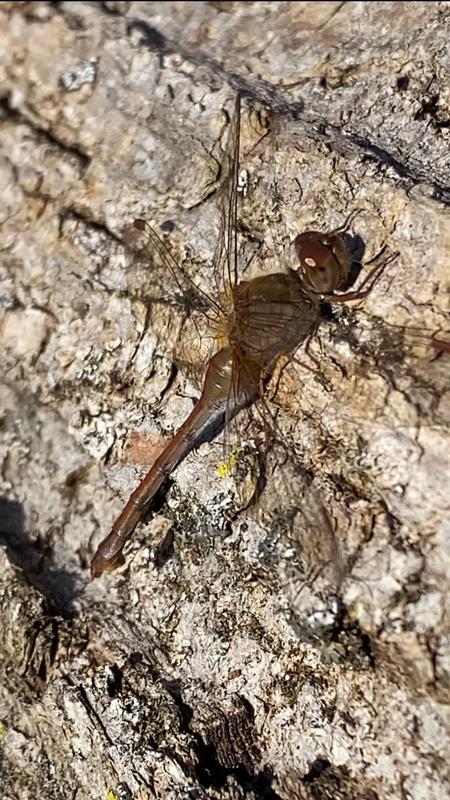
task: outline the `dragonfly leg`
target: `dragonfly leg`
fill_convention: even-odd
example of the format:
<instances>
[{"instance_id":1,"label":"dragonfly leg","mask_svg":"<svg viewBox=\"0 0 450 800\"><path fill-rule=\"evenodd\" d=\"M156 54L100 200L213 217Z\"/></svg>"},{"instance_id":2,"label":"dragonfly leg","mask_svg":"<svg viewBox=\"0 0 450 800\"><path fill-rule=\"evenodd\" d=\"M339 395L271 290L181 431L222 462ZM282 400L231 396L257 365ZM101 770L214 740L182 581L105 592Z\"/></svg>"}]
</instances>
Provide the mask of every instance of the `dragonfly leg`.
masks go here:
<instances>
[{"instance_id":1,"label":"dragonfly leg","mask_svg":"<svg viewBox=\"0 0 450 800\"><path fill-rule=\"evenodd\" d=\"M283 372L288 365L292 363L301 367L307 370L317 377L323 388L326 389L326 386L321 376L320 362L309 350L310 339L308 339L305 349L308 358L313 362L315 366L311 366L304 361L291 354L284 354L278 358L271 377L266 394L269 400L273 401L278 393Z\"/></svg>"},{"instance_id":2,"label":"dragonfly leg","mask_svg":"<svg viewBox=\"0 0 450 800\"><path fill-rule=\"evenodd\" d=\"M335 303L338 302L346 302L366 298L383 272L386 266L394 260L398 255L398 251L389 256L379 264L375 264L363 281L358 289L354 291L338 294L332 293L323 295L323 299L327 302Z\"/></svg>"},{"instance_id":3,"label":"dragonfly leg","mask_svg":"<svg viewBox=\"0 0 450 800\"><path fill-rule=\"evenodd\" d=\"M282 374L287 364L291 361L291 357L288 355L282 355L277 358L275 366L272 371L271 377L266 389L265 394L269 401L273 401L275 398L278 392Z\"/></svg>"},{"instance_id":4,"label":"dragonfly leg","mask_svg":"<svg viewBox=\"0 0 450 800\"><path fill-rule=\"evenodd\" d=\"M341 234L346 232L356 217L361 213L362 213L363 209L356 209L349 213L343 224L330 232L328 236L332 236Z\"/></svg>"}]
</instances>

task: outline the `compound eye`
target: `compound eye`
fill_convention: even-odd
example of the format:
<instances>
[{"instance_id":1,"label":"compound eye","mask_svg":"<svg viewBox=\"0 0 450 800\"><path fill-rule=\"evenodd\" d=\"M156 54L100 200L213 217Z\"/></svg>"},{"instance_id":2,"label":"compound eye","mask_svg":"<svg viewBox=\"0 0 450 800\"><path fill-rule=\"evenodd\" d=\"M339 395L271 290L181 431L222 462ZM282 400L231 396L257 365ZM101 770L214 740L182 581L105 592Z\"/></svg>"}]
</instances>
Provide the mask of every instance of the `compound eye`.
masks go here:
<instances>
[{"instance_id":1,"label":"compound eye","mask_svg":"<svg viewBox=\"0 0 450 800\"><path fill-rule=\"evenodd\" d=\"M325 294L331 291L334 287L335 259L333 249L326 236L317 232L311 231L299 235L295 240L294 244L297 255L299 259L304 281L316 292Z\"/></svg>"},{"instance_id":2,"label":"compound eye","mask_svg":"<svg viewBox=\"0 0 450 800\"><path fill-rule=\"evenodd\" d=\"M329 294L344 285L351 267L351 255L343 239L334 233L326 235L315 231L309 231L298 235L293 243L298 257L304 282L316 292L323 294Z\"/></svg>"},{"instance_id":3,"label":"compound eye","mask_svg":"<svg viewBox=\"0 0 450 800\"><path fill-rule=\"evenodd\" d=\"M314 232L309 232L301 234L296 238L294 243L297 255L303 267L313 270L320 270L324 268L332 253L332 249L328 245L327 241Z\"/></svg>"}]
</instances>

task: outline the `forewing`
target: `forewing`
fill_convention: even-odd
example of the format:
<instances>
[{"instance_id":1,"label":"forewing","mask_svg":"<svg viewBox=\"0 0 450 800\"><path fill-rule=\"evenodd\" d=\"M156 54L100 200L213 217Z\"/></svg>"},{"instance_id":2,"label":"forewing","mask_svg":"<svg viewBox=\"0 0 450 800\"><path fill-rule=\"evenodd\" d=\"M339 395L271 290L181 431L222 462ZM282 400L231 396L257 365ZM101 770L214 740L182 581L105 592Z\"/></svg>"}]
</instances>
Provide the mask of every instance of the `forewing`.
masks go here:
<instances>
[{"instance_id":1,"label":"forewing","mask_svg":"<svg viewBox=\"0 0 450 800\"><path fill-rule=\"evenodd\" d=\"M218 239L214 254L214 270L216 282L219 292L229 295L239 278L237 231L238 180L240 159L241 96L237 94L225 153L222 168L226 175L224 182L218 195L218 206L220 217L220 226Z\"/></svg>"},{"instance_id":2,"label":"forewing","mask_svg":"<svg viewBox=\"0 0 450 800\"><path fill-rule=\"evenodd\" d=\"M137 292L149 308L149 328L158 329L158 318L164 317L166 330L170 329L169 334L171 341L167 341L165 351L169 353L176 365L196 378L195 383L199 382L213 349L213 331L218 317L222 312L216 300L205 292L190 276L173 253L168 237L159 234L149 222L138 219L125 232L130 264L130 281L135 281L139 274L139 283L131 290Z\"/></svg>"}]
</instances>

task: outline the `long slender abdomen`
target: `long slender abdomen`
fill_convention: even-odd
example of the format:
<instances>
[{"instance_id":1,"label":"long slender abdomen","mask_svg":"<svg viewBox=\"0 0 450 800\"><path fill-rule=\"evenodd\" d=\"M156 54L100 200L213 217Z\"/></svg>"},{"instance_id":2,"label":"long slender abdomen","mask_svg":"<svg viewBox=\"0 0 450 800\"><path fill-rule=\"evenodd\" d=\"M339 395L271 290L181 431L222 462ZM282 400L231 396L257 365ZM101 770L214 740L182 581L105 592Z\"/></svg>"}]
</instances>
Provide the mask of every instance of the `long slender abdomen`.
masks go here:
<instances>
[{"instance_id":1,"label":"long slender abdomen","mask_svg":"<svg viewBox=\"0 0 450 800\"><path fill-rule=\"evenodd\" d=\"M223 348L209 362L202 394L191 413L139 485L131 495L127 504L115 522L109 534L102 540L95 553L91 563L91 577L99 577L105 570L110 571L124 563L122 552L124 546L131 537L137 524L142 520L159 490L182 459L202 440L206 440L209 429L219 428L227 411L227 418L233 417L246 401L245 397L234 397L233 384L233 357L230 348Z\"/></svg>"}]
</instances>

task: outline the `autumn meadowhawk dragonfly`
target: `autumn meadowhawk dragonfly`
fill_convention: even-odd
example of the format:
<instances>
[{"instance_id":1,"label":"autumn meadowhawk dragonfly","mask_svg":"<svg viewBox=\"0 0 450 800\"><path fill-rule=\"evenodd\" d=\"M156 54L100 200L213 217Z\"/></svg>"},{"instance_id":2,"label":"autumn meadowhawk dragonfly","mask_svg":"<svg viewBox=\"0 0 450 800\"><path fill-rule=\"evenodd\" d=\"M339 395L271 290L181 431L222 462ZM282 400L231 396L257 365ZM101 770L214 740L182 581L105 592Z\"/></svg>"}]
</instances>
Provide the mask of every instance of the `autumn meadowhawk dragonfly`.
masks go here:
<instances>
[{"instance_id":1,"label":"autumn meadowhawk dragonfly","mask_svg":"<svg viewBox=\"0 0 450 800\"><path fill-rule=\"evenodd\" d=\"M238 231L238 212L239 190L245 185L240 168L241 99L237 98L230 146L230 168L220 195L222 222L214 259L214 271L218 279L218 292L211 296L202 291L181 268L156 230L142 218L134 221L134 235L139 239L150 263L157 259L177 292L195 306L210 324L215 352L208 361L202 392L193 410L134 491L106 537L100 543L91 562L91 576L96 577L124 563L123 549L152 506L156 497L177 465L198 444L213 437L224 428L228 430L237 413L258 403L263 424L274 439L277 433L265 394L266 388L283 363L292 362L299 348L311 339L321 319L324 303L342 303L364 297L394 254L376 259L357 290L346 290L353 261L346 230L358 211L339 229L330 232L306 231L297 235L294 242L295 258L285 270L243 279L240 274L242 256ZM436 338L430 340L436 352L447 349L446 341ZM327 527L326 514L319 510L322 527ZM312 361L310 368L317 371L318 365Z\"/></svg>"}]
</instances>

